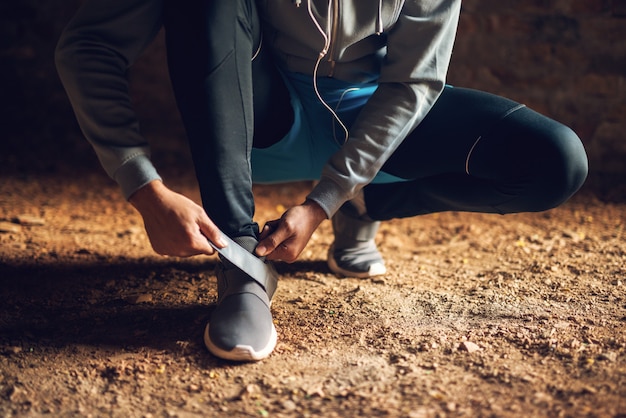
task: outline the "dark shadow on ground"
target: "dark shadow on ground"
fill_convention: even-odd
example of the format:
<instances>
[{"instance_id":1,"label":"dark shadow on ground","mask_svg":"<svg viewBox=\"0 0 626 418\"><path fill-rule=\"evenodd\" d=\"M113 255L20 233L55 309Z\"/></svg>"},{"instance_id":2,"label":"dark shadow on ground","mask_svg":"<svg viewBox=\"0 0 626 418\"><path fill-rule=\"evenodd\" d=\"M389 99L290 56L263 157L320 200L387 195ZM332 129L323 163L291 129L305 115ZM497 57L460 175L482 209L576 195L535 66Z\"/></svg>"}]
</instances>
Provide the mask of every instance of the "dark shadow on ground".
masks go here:
<instances>
[{"instance_id":1,"label":"dark shadow on ground","mask_svg":"<svg viewBox=\"0 0 626 418\"><path fill-rule=\"evenodd\" d=\"M13 345L24 345L35 342L37 346L64 346L76 344L97 345L109 345L121 347L140 346L150 346L163 349L172 348L178 340L198 339L202 328L198 325L207 319L210 310L206 304L183 302L176 304L149 300L144 303L136 297L153 293L167 285L167 281L201 280L204 275L212 275L214 263L158 262L151 260L131 260L120 259L111 261L89 261L73 264L56 263L0 265L0 289L4 302L0 308L0 338Z\"/></svg>"},{"instance_id":2,"label":"dark shadow on ground","mask_svg":"<svg viewBox=\"0 0 626 418\"><path fill-rule=\"evenodd\" d=\"M106 346L132 350L142 347L167 350L180 350L180 342L190 341L203 356L202 333L213 309L215 298L215 258L205 261L161 259L157 258L131 259L121 257L107 260L88 260L76 263L50 262L30 263L26 260L0 264L0 292L3 302L0 308L0 347L43 347L58 348L76 345L84 345L98 347ZM279 264L277 268L282 277L299 279L300 273L311 272L329 273L323 261L306 261L289 264ZM189 289L189 293L166 299L151 296L167 294L168 283L174 289ZM137 297L150 295L144 302Z\"/></svg>"}]
</instances>

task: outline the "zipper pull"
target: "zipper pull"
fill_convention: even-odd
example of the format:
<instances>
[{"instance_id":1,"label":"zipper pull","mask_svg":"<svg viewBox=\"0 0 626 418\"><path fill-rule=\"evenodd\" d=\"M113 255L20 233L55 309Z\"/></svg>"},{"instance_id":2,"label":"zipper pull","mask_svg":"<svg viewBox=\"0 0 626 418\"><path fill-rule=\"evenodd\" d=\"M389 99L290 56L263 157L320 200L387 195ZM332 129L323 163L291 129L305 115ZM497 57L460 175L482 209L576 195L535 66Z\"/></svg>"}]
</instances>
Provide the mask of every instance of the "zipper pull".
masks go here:
<instances>
[{"instance_id":1,"label":"zipper pull","mask_svg":"<svg viewBox=\"0 0 626 418\"><path fill-rule=\"evenodd\" d=\"M303 1L300 0L294 0L294 5L295 3L296 7L300 7L301 6L301 2Z\"/></svg>"}]
</instances>

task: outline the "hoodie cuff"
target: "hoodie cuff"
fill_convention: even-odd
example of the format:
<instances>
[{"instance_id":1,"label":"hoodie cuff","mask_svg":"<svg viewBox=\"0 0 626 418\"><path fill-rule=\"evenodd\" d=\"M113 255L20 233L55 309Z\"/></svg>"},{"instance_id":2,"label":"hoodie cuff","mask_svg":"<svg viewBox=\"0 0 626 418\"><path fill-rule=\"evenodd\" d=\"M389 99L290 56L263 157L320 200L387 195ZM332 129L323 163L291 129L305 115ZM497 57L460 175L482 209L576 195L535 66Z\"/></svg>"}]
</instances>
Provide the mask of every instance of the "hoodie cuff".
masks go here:
<instances>
[{"instance_id":1,"label":"hoodie cuff","mask_svg":"<svg viewBox=\"0 0 626 418\"><path fill-rule=\"evenodd\" d=\"M326 178L322 178L309 194L306 199L315 201L325 212L329 220L348 199L348 194L343 190L334 182Z\"/></svg>"},{"instance_id":2,"label":"hoodie cuff","mask_svg":"<svg viewBox=\"0 0 626 418\"><path fill-rule=\"evenodd\" d=\"M145 155L139 155L124 163L115 173L114 179L119 185L126 200L128 200L133 193L147 184L155 180L162 180L149 158Z\"/></svg>"}]
</instances>

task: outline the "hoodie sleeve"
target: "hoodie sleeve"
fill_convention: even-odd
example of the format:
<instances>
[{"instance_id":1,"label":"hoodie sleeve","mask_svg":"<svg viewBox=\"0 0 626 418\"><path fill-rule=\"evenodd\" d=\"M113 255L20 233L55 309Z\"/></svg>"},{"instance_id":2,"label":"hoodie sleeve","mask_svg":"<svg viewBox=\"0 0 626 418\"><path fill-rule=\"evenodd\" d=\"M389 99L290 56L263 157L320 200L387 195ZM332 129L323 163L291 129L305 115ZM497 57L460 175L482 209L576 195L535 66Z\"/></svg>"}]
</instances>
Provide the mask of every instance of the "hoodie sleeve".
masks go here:
<instances>
[{"instance_id":1,"label":"hoodie sleeve","mask_svg":"<svg viewBox=\"0 0 626 418\"><path fill-rule=\"evenodd\" d=\"M321 180L307 197L320 204L330 218L344 202L353 198L360 189L371 182L386 161L407 136L424 119L443 89L457 29L461 0L435 0L425 1L407 0L395 25L387 33L387 53L381 69L378 88L366 104L352 127L347 141L338 152L334 154L324 168Z\"/></svg>"},{"instance_id":2,"label":"hoodie sleeve","mask_svg":"<svg viewBox=\"0 0 626 418\"><path fill-rule=\"evenodd\" d=\"M127 199L138 189L153 180L160 178L150 160L149 145L139 132L139 125L131 101L128 86L127 71L139 55L152 41L161 27L162 0L86 0L64 30L57 45L55 57L58 73L70 100L80 127L87 140L91 143L105 171L121 186L123 194Z\"/></svg>"}]
</instances>

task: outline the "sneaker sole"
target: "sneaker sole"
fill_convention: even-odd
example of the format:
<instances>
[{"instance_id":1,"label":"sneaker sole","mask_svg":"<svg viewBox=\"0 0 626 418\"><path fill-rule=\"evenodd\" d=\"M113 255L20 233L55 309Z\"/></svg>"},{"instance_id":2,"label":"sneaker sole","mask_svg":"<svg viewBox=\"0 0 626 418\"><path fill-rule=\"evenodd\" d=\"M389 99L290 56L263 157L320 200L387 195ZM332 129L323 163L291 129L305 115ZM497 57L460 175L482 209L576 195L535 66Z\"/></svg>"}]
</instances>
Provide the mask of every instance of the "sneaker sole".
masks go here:
<instances>
[{"instance_id":1,"label":"sneaker sole","mask_svg":"<svg viewBox=\"0 0 626 418\"><path fill-rule=\"evenodd\" d=\"M209 324L206 325L204 335L204 341L205 345L210 352L217 357L228 360L237 361L258 361L267 358L273 351L277 343L277 333L273 323L271 331L270 338L267 345L262 349L257 351L253 347L245 345L237 345L232 350L227 351L213 344L209 335Z\"/></svg>"},{"instance_id":2,"label":"sneaker sole","mask_svg":"<svg viewBox=\"0 0 626 418\"><path fill-rule=\"evenodd\" d=\"M384 264L378 263L372 264L367 272L356 272L345 269L339 266L336 261L332 255L329 250L327 264L330 270L334 273L344 277L363 278L361 279L384 275L387 270Z\"/></svg>"}]
</instances>

